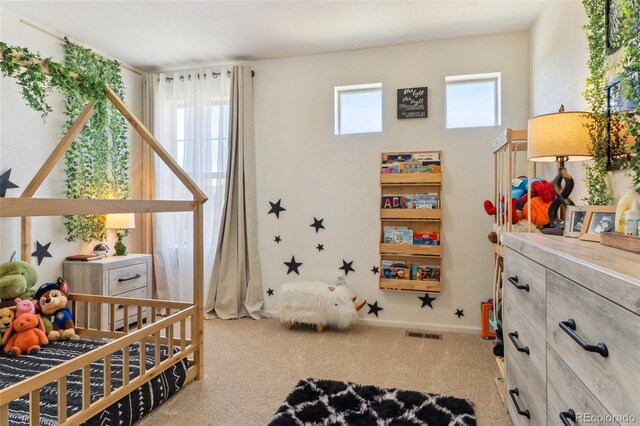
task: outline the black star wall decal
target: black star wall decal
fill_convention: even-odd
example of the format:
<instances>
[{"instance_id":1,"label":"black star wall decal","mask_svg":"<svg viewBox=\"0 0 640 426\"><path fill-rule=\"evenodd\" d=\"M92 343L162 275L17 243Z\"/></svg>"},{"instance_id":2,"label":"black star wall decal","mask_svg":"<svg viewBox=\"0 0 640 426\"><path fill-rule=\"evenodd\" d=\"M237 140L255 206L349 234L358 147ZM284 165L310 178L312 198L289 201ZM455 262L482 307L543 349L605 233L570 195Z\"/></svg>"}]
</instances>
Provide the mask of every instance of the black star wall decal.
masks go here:
<instances>
[{"instance_id":1,"label":"black star wall decal","mask_svg":"<svg viewBox=\"0 0 640 426\"><path fill-rule=\"evenodd\" d=\"M288 268L287 275L292 272L294 272L300 276L298 268L304 263L295 262L295 257L294 257L293 255L290 262L283 262Z\"/></svg>"},{"instance_id":2,"label":"black star wall decal","mask_svg":"<svg viewBox=\"0 0 640 426\"><path fill-rule=\"evenodd\" d=\"M355 272L355 271L352 266L353 262L354 261L348 262L347 262L344 260L342 260L343 264L343 266L339 268L345 272L345 275L348 275L349 271L351 271Z\"/></svg>"},{"instance_id":3,"label":"black star wall decal","mask_svg":"<svg viewBox=\"0 0 640 426\"><path fill-rule=\"evenodd\" d=\"M279 215L281 211L286 211L286 209L281 206L281 199L279 199L276 203L270 202L268 203L271 205L271 209L269 210L268 214L274 213L279 220Z\"/></svg>"},{"instance_id":4,"label":"black star wall decal","mask_svg":"<svg viewBox=\"0 0 640 426\"><path fill-rule=\"evenodd\" d=\"M324 244L317 244L316 249L320 252L324 250Z\"/></svg>"},{"instance_id":5,"label":"black star wall decal","mask_svg":"<svg viewBox=\"0 0 640 426\"><path fill-rule=\"evenodd\" d=\"M316 232L317 233L318 233L319 229L325 229L325 228L322 223L324 219L319 219L319 220L314 217L314 223L310 225L310 226L315 228Z\"/></svg>"},{"instance_id":6,"label":"black star wall decal","mask_svg":"<svg viewBox=\"0 0 640 426\"><path fill-rule=\"evenodd\" d=\"M378 317L378 312L384 309L380 307L379 308L377 300L373 304L367 303L369 310L368 314L375 314L376 317Z\"/></svg>"},{"instance_id":7,"label":"black star wall decal","mask_svg":"<svg viewBox=\"0 0 640 426\"><path fill-rule=\"evenodd\" d=\"M5 197L6 195L6 190L8 189L15 188L19 188L19 186L10 181L10 176L12 169L8 169L6 172L1 175L0 176L0 197Z\"/></svg>"},{"instance_id":8,"label":"black star wall decal","mask_svg":"<svg viewBox=\"0 0 640 426\"><path fill-rule=\"evenodd\" d=\"M455 315L459 316L457 317L459 318L463 316L464 316L463 310L459 309L456 309L456 311Z\"/></svg>"},{"instance_id":9,"label":"black star wall decal","mask_svg":"<svg viewBox=\"0 0 640 426\"><path fill-rule=\"evenodd\" d=\"M422 301L422 305L421 308L423 308L426 306L428 306L433 309L432 302L437 299L433 297L431 297L427 292L425 295L421 297L419 296L418 298Z\"/></svg>"},{"instance_id":10,"label":"black star wall decal","mask_svg":"<svg viewBox=\"0 0 640 426\"><path fill-rule=\"evenodd\" d=\"M270 288L267 290L267 294L270 296L273 296L274 294L274 290Z\"/></svg>"},{"instance_id":11,"label":"black star wall decal","mask_svg":"<svg viewBox=\"0 0 640 426\"><path fill-rule=\"evenodd\" d=\"M51 244L51 242L48 243L43 246L39 241L36 241L37 247L36 251L35 251L30 255L37 257L38 259L38 264L39 266L44 258L45 257L52 257L48 250Z\"/></svg>"},{"instance_id":12,"label":"black star wall decal","mask_svg":"<svg viewBox=\"0 0 640 426\"><path fill-rule=\"evenodd\" d=\"M281 237L278 235L279 236L275 236L274 241L278 244L282 241Z\"/></svg>"},{"instance_id":13,"label":"black star wall decal","mask_svg":"<svg viewBox=\"0 0 640 426\"><path fill-rule=\"evenodd\" d=\"M371 270L371 271L374 275L379 273L379 267L377 266L373 266Z\"/></svg>"}]
</instances>

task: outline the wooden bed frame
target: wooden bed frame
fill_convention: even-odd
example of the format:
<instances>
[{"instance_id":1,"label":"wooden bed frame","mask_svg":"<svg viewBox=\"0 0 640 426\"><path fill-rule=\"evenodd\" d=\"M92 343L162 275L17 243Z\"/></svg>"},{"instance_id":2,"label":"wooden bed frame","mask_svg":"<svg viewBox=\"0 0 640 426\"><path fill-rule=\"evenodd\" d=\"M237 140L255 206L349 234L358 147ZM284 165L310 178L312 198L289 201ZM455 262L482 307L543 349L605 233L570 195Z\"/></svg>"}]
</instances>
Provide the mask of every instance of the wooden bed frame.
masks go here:
<instances>
[{"instance_id":1,"label":"wooden bed frame","mask_svg":"<svg viewBox=\"0 0 640 426\"><path fill-rule=\"evenodd\" d=\"M40 389L49 383L56 384L58 391L58 424L63 425L76 425L86 421L182 360L187 358L189 365L185 383L203 378L203 227L203 205L208 198L158 142L152 134L111 89L106 87L106 97L192 194L192 201L161 200L99 200L77 199L37 199L32 197L92 116L95 103L90 101L61 140L19 198L0 198L0 217L21 217L21 258L27 262L31 261L31 217L88 214L173 212L193 211L193 240L194 262L193 285L194 303L89 295L71 294L69 298L73 312L77 313L82 306L83 318L76 318L77 332L81 337L111 340L103 346L0 391L0 426L8 426L9 402L26 395L30 398L30 425L40 425ZM67 374L82 370L82 410L67 419ZM147 370L144 361L140 363L140 375L129 380L129 346L140 344L140 358L144 360L146 343L155 344L154 366ZM93 403L90 397L90 363L104 361L104 396ZM111 390L111 355L120 351L124 353L123 386ZM125 320L123 330L114 330L115 314L117 306L124 306L124 317L137 314L137 327L131 330ZM161 361L160 344L169 346L169 357ZM108 318L103 318L103 306L107 306ZM44 63L34 60L48 73L48 69ZM17 64L24 66L32 63L16 60ZM147 308L144 316L142 308Z\"/></svg>"}]
</instances>

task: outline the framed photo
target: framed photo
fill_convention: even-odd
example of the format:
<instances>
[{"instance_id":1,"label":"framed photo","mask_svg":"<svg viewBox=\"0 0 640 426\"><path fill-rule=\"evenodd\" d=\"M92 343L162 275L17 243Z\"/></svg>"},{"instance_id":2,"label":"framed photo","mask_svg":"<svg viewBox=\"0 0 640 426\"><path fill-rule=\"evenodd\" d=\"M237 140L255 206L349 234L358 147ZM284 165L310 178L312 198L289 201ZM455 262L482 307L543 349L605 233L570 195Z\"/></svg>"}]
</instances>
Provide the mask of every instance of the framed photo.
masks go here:
<instances>
[{"instance_id":1,"label":"framed photo","mask_svg":"<svg viewBox=\"0 0 640 426\"><path fill-rule=\"evenodd\" d=\"M606 0L606 43L607 53L610 54L616 51L621 46L621 18L620 7L616 0Z\"/></svg>"},{"instance_id":2,"label":"framed photo","mask_svg":"<svg viewBox=\"0 0 640 426\"><path fill-rule=\"evenodd\" d=\"M600 233L615 229L615 214L616 206L586 206L586 214L580 232L580 240L600 242Z\"/></svg>"},{"instance_id":3,"label":"framed photo","mask_svg":"<svg viewBox=\"0 0 640 426\"><path fill-rule=\"evenodd\" d=\"M577 238L580 236L584 223L586 215L587 206L568 206L566 211L566 215L564 233L564 237Z\"/></svg>"},{"instance_id":4,"label":"framed photo","mask_svg":"<svg viewBox=\"0 0 640 426\"><path fill-rule=\"evenodd\" d=\"M606 85L606 107L608 115L608 129L609 143L607 149L607 170L622 170L630 161L634 161L631 148L636 140L627 133L627 127L624 120L624 113L637 110L635 104L625 96L620 78L616 78Z\"/></svg>"}]
</instances>

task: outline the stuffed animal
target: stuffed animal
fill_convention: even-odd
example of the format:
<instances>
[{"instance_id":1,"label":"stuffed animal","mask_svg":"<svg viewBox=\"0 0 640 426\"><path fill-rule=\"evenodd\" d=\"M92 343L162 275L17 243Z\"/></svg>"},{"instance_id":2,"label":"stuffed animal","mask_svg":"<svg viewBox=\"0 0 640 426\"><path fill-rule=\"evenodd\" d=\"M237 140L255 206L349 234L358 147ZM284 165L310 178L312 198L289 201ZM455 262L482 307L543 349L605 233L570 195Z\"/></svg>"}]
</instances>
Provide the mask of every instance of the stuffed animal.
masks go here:
<instances>
[{"instance_id":1,"label":"stuffed animal","mask_svg":"<svg viewBox=\"0 0 640 426\"><path fill-rule=\"evenodd\" d=\"M284 285L280 291L280 299L279 316L281 321L289 327L301 323L315 325L317 331L322 332L326 326L333 326L340 329L345 329L352 325L357 319L357 312L366 304L366 300L356 304L356 298L350 290L343 286L333 287L321 282L299 282Z\"/></svg>"},{"instance_id":2,"label":"stuffed animal","mask_svg":"<svg viewBox=\"0 0 640 426\"><path fill-rule=\"evenodd\" d=\"M15 317L15 313L16 309L15 307L8 307L4 308L0 308L0 340L4 333L9 327L13 321Z\"/></svg>"},{"instance_id":3,"label":"stuffed animal","mask_svg":"<svg viewBox=\"0 0 640 426\"><path fill-rule=\"evenodd\" d=\"M16 318L25 313L29 313L36 314L36 302L32 300L23 300L19 297L15 299L16 308L16 312L15 316Z\"/></svg>"},{"instance_id":4,"label":"stuffed animal","mask_svg":"<svg viewBox=\"0 0 640 426\"><path fill-rule=\"evenodd\" d=\"M0 264L0 308L14 305L14 299L18 297L25 299L33 298L33 290L30 288L35 285L38 279L36 270L33 266L26 262L20 261L11 261Z\"/></svg>"},{"instance_id":5,"label":"stuffed animal","mask_svg":"<svg viewBox=\"0 0 640 426\"><path fill-rule=\"evenodd\" d=\"M48 339L54 341L63 338L78 338L75 332L74 317L70 310L66 307L67 303L68 289L67 283L61 278L55 283L51 282L43 284L39 287L36 293L36 306L39 311L50 317L53 328L48 334Z\"/></svg>"},{"instance_id":6,"label":"stuffed animal","mask_svg":"<svg viewBox=\"0 0 640 426\"><path fill-rule=\"evenodd\" d=\"M4 346L4 352L15 356L19 356L23 354L32 354L38 352L41 348L41 346L49 343L44 331L44 325L41 318L37 315L30 313L24 313L18 318L14 319L2 338L2 343Z\"/></svg>"}]
</instances>

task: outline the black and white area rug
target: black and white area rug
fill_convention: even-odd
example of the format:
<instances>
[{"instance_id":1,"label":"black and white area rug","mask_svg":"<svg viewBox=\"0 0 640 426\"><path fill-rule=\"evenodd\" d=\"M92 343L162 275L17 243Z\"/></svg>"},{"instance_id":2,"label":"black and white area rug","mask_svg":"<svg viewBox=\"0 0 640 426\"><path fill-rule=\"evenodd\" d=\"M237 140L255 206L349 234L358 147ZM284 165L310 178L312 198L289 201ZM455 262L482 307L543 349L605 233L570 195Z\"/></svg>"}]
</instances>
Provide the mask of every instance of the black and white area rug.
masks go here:
<instances>
[{"instance_id":1,"label":"black and white area rug","mask_svg":"<svg viewBox=\"0 0 640 426\"><path fill-rule=\"evenodd\" d=\"M318 425L335 426L416 426L420 425L439 426L466 426L477 425L472 402L449 396L373 386L368 386L345 382L307 378L300 380L273 418L269 426L314 426Z\"/></svg>"}]
</instances>

